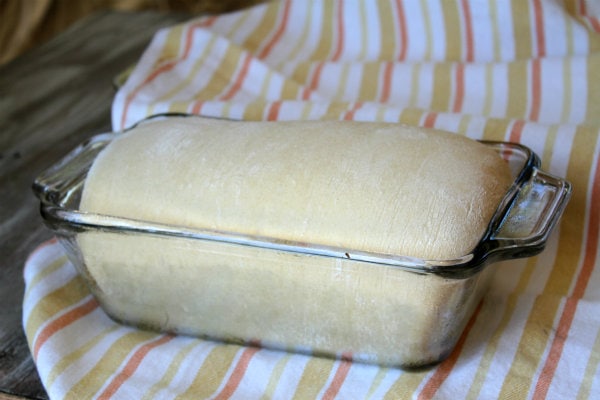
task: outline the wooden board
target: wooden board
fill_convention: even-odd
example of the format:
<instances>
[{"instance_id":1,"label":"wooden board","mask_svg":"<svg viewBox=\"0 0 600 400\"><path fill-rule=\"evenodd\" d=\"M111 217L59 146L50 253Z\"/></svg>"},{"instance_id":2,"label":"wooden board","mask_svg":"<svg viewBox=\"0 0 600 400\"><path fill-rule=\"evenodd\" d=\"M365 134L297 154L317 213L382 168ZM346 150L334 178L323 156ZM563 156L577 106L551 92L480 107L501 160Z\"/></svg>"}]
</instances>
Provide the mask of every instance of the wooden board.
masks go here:
<instances>
[{"instance_id":1,"label":"wooden board","mask_svg":"<svg viewBox=\"0 0 600 400\"><path fill-rule=\"evenodd\" d=\"M87 137L110 130L110 105L115 92L112 83L114 77L138 60L142 52L157 29L188 19L189 15L148 12L140 13L107 12L89 17L46 44L29 52L0 68L0 305L0 398L47 398L34 366L23 331L21 319L24 288L22 269L27 256L38 245L52 236L43 225L39 213L39 204L31 190L33 179L42 171Z\"/></svg>"}]
</instances>

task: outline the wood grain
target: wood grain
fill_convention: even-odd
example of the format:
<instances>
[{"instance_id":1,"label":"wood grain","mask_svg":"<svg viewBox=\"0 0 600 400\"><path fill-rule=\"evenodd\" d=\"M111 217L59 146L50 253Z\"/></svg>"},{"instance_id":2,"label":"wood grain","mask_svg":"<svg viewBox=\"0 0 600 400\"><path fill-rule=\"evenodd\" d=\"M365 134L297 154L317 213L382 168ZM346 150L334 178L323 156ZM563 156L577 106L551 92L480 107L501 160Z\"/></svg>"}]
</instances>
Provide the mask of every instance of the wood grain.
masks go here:
<instances>
[{"instance_id":1,"label":"wood grain","mask_svg":"<svg viewBox=\"0 0 600 400\"><path fill-rule=\"evenodd\" d=\"M27 256L38 245L52 236L43 225L38 210L39 204L31 190L32 180L42 171L87 137L110 130L110 106L114 92L112 81L116 75L136 61L154 33L159 28L189 18L188 15L150 12L136 13L105 12L81 21L65 32L46 44L29 52L0 68L0 303L0 399L25 398L46 399L47 395L38 377L24 336L21 319L24 288L22 269Z\"/></svg>"},{"instance_id":2,"label":"wood grain","mask_svg":"<svg viewBox=\"0 0 600 400\"><path fill-rule=\"evenodd\" d=\"M10 61L24 51L36 45L43 43L69 27L72 23L93 13L102 10L127 11L143 11L182 12L193 14L204 13L220 13L233 11L254 5L266 0L96 0L76 1L54 0L0 0L0 64Z\"/></svg>"}]
</instances>

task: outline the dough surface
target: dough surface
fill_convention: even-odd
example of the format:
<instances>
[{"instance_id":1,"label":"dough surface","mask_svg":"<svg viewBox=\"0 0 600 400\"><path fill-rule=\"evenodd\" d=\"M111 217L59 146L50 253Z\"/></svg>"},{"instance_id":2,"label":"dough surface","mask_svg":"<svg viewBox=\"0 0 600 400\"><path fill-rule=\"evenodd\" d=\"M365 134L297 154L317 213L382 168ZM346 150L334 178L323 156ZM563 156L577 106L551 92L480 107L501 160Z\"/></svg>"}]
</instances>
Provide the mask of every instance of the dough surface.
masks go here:
<instances>
[{"instance_id":1,"label":"dough surface","mask_svg":"<svg viewBox=\"0 0 600 400\"><path fill-rule=\"evenodd\" d=\"M86 179L80 207L84 211L162 223L264 236L287 240L335 246L351 250L418 257L426 259L453 259L469 253L482 237L489 221L512 181L507 165L496 153L480 143L458 135L396 124L329 121L307 122L239 122L198 118L172 118L168 120L145 123L117 137L96 159Z\"/></svg>"},{"instance_id":2,"label":"dough surface","mask_svg":"<svg viewBox=\"0 0 600 400\"><path fill-rule=\"evenodd\" d=\"M96 159L85 183L81 208L87 211L163 223L260 235L286 240L338 246L349 249L448 260L468 253L478 241L511 181L506 164L486 146L456 135L389 124L334 122L302 122L286 123L234 122L189 118L145 124L116 138ZM153 329L232 341L258 343L266 347L324 355L395 366L419 366L437 362L449 354L487 286L492 270L488 268L466 279L446 279L433 274L419 274L397 268L343 258L321 257L165 235L132 235L92 229L76 235L84 265L82 271L103 307L116 320Z\"/></svg>"}]
</instances>

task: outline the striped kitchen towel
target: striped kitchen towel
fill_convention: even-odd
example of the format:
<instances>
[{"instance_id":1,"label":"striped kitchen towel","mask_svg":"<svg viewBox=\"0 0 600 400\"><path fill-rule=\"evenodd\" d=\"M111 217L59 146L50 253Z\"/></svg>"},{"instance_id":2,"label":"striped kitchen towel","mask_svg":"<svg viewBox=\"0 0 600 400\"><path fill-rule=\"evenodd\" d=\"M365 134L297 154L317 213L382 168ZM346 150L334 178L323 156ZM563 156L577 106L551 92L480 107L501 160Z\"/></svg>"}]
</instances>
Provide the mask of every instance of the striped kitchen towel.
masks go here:
<instances>
[{"instance_id":1,"label":"striped kitchen towel","mask_svg":"<svg viewBox=\"0 0 600 400\"><path fill-rule=\"evenodd\" d=\"M414 372L319 358L142 331L115 323L102 312L56 242L48 242L33 253L25 265L26 288L23 322L33 356L44 385L52 398L177 398L348 398L489 399L493 398L574 399L600 398L600 18L600 3L583 0L448 1L444 0L316 1L273 1L236 13L200 18L158 32L115 98L112 111L114 130L121 130L154 113L180 112L250 120L334 119L389 121L443 129L478 139L505 140L524 143L540 155L544 169L573 182L573 196L545 251L536 257L499 263L493 284L450 358L434 368Z\"/></svg>"}]
</instances>

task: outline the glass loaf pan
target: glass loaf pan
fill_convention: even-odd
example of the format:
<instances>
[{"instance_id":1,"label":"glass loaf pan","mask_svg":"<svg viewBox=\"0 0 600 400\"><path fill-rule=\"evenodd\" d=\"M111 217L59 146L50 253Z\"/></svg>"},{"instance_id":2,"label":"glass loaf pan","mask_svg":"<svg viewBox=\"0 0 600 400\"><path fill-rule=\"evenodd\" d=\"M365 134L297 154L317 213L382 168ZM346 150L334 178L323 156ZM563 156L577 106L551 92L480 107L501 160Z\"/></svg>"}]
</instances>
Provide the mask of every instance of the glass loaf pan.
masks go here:
<instances>
[{"instance_id":1,"label":"glass loaf pan","mask_svg":"<svg viewBox=\"0 0 600 400\"><path fill-rule=\"evenodd\" d=\"M509 163L514 182L492 219L484 236L471 253L454 260L425 260L399 255L376 254L305 243L289 243L272 238L254 237L227 232L192 229L77 211L87 171L97 155L116 134L110 133L91 138L37 178L33 188L40 201L43 220L56 234L70 258L103 308L113 319L139 327L232 342L404 368L420 367L437 363L449 355L487 288L495 269L488 265L496 261L535 255L542 250L551 231L567 203L571 189L568 182L541 171L539 158L523 145L501 142L485 142ZM81 245L92 242L104 256L100 259L87 260ZM146 253L153 248L161 248L161 259L154 261L157 268L148 268Z\"/></svg>"}]
</instances>

